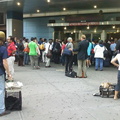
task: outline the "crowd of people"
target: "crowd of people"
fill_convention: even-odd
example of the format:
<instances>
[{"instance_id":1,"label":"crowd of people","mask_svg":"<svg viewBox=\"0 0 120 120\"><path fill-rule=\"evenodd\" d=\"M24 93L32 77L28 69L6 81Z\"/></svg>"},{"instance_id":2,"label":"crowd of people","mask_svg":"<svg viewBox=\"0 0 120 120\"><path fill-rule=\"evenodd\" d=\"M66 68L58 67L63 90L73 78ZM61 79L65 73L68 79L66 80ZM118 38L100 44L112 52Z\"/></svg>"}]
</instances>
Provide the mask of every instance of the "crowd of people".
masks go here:
<instances>
[{"instance_id":1,"label":"crowd of people","mask_svg":"<svg viewBox=\"0 0 120 120\"><path fill-rule=\"evenodd\" d=\"M32 69L40 69L40 62L46 63L45 64L46 69L51 67L51 62L65 66L65 75L68 73L73 71L73 64L78 66L78 70L77 77L80 78L88 78L87 74L86 69L92 65L92 64L95 65L95 70L98 71L98 70L103 71L103 66L111 64L110 63L110 62L116 66L119 67L120 56L118 53L119 53L120 49L120 40L116 41L112 40L111 41L105 40L106 41L100 40L87 40L85 35L82 35L80 39L78 40L73 40L72 37L68 37L67 40L62 41L59 39L55 39L57 40L50 39L48 40L44 38L40 38L38 41L36 37L32 37L31 40L25 39L27 38L18 39L11 36L8 37L6 42L4 38L0 37L0 116L11 113L9 111L5 111L4 95L5 85L4 79L13 80L14 80L14 62L18 62L18 66L25 66L31 64ZM120 67L119 69L118 76L118 81L117 85L115 89L115 94L114 99L117 99L118 92L120 91ZM114 59L111 61L112 57ZM115 62L118 60L118 63Z\"/></svg>"}]
</instances>

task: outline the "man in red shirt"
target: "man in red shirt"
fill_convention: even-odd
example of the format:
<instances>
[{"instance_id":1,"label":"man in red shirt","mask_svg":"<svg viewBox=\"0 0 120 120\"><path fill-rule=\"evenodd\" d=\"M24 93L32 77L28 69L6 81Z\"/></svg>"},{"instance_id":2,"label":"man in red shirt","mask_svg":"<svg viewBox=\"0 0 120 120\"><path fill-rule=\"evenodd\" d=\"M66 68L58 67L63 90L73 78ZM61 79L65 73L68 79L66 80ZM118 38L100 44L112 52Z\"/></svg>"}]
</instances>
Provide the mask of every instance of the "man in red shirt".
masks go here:
<instances>
[{"instance_id":1,"label":"man in red shirt","mask_svg":"<svg viewBox=\"0 0 120 120\"><path fill-rule=\"evenodd\" d=\"M9 69L12 76L13 76L14 72L14 65L15 57L16 47L14 42L14 38L11 36L9 36L7 40L8 44L7 49L8 53L8 57L9 56L7 60L8 62Z\"/></svg>"}]
</instances>

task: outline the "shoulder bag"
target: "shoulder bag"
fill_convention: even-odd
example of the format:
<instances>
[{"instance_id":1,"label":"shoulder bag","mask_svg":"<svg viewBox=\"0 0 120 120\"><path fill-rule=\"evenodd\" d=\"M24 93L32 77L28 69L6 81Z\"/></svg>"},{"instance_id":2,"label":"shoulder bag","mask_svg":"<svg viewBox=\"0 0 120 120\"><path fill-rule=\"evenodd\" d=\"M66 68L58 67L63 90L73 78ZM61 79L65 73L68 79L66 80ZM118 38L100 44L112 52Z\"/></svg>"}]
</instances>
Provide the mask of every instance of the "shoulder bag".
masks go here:
<instances>
[{"instance_id":1,"label":"shoulder bag","mask_svg":"<svg viewBox=\"0 0 120 120\"><path fill-rule=\"evenodd\" d=\"M63 51L63 55L68 55L68 56L72 55L72 51L67 48L68 44L67 45Z\"/></svg>"}]
</instances>

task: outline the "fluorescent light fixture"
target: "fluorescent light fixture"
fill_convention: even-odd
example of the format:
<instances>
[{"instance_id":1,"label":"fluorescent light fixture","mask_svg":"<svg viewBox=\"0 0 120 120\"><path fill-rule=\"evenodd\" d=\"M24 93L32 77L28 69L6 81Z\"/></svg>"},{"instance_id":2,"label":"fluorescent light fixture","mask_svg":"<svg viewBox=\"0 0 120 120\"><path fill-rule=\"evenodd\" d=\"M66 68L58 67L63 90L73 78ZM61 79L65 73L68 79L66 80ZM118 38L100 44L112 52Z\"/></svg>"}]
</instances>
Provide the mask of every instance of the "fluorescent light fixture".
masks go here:
<instances>
[{"instance_id":1,"label":"fluorescent light fixture","mask_svg":"<svg viewBox=\"0 0 120 120\"><path fill-rule=\"evenodd\" d=\"M0 2L7 2L12 1L14 0L0 0Z\"/></svg>"}]
</instances>

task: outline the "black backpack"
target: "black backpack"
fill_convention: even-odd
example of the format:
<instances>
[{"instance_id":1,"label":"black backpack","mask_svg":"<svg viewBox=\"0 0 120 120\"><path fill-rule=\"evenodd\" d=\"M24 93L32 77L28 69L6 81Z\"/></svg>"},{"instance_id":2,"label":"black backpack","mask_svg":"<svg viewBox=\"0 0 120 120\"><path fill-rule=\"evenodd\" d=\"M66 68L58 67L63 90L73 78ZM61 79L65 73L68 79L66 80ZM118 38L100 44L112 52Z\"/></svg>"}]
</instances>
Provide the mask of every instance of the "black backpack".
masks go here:
<instances>
[{"instance_id":1,"label":"black backpack","mask_svg":"<svg viewBox=\"0 0 120 120\"><path fill-rule=\"evenodd\" d=\"M65 74L67 77L76 78L77 78L77 73L74 71L70 71L72 72L68 72Z\"/></svg>"}]
</instances>

